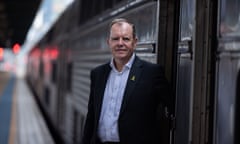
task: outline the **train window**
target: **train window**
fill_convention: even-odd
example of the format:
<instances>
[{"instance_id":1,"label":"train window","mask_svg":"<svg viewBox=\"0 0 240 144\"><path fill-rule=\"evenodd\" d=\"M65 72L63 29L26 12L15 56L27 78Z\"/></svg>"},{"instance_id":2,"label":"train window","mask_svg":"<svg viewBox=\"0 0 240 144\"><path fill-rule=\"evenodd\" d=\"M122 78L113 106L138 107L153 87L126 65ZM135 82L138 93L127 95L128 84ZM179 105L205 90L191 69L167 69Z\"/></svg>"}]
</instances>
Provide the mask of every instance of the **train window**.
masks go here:
<instances>
[{"instance_id":1,"label":"train window","mask_svg":"<svg viewBox=\"0 0 240 144\"><path fill-rule=\"evenodd\" d=\"M239 30L240 22L239 20L240 16L240 1L238 0L221 0L220 24L219 31L221 36L226 36L230 34L232 35L230 36L239 36L240 28Z\"/></svg>"},{"instance_id":2,"label":"train window","mask_svg":"<svg viewBox=\"0 0 240 144\"><path fill-rule=\"evenodd\" d=\"M89 10L91 6L89 5L89 1L83 0L82 0L80 4L80 24L84 23L88 18L89 17L89 13L88 10Z\"/></svg>"},{"instance_id":3,"label":"train window","mask_svg":"<svg viewBox=\"0 0 240 144\"><path fill-rule=\"evenodd\" d=\"M120 2L124 0L115 0L115 3L119 3Z\"/></svg>"},{"instance_id":4,"label":"train window","mask_svg":"<svg viewBox=\"0 0 240 144\"><path fill-rule=\"evenodd\" d=\"M96 12L95 8L95 4L94 0L88 0L89 9L87 10L89 14L88 18L91 19L95 14L95 10ZM85 8L85 10L86 10L86 9Z\"/></svg>"},{"instance_id":5,"label":"train window","mask_svg":"<svg viewBox=\"0 0 240 144\"><path fill-rule=\"evenodd\" d=\"M106 10L111 8L123 1L125 1L123 0L110 0L112 1L106 0L96 0L98 1L92 0L82 0L80 3L80 16L79 23L80 25L84 23L92 18L97 15L105 11ZM126 1L128 0L125 0Z\"/></svg>"},{"instance_id":6,"label":"train window","mask_svg":"<svg viewBox=\"0 0 240 144\"><path fill-rule=\"evenodd\" d=\"M44 76L44 65L42 60L41 59L40 64L39 68L40 66L39 70L40 68L39 73L41 78L45 77Z\"/></svg>"},{"instance_id":7,"label":"train window","mask_svg":"<svg viewBox=\"0 0 240 144\"><path fill-rule=\"evenodd\" d=\"M48 87L45 87L44 92L44 102L48 107L50 103L50 91Z\"/></svg>"},{"instance_id":8,"label":"train window","mask_svg":"<svg viewBox=\"0 0 240 144\"><path fill-rule=\"evenodd\" d=\"M195 0L181 0L181 9L180 24L181 24L180 27L180 36L181 40L186 39L186 37L192 37L193 29L193 24L195 13Z\"/></svg>"},{"instance_id":9,"label":"train window","mask_svg":"<svg viewBox=\"0 0 240 144\"><path fill-rule=\"evenodd\" d=\"M72 83L72 70L73 66L72 62L71 62L67 64L67 90L70 91L71 91Z\"/></svg>"},{"instance_id":10,"label":"train window","mask_svg":"<svg viewBox=\"0 0 240 144\"><path fill-rule=\"evenodd\" d=\"M104 8L104 4L103 1L99 0L98 1L90 0L82 0L80 4L80 22L78 23L82 24L96 15L102 12Z\"/></svg>"},{"instance_id":11,"label":"train window","mask_svg":"<svg viewBox=\"0 0 240 144\"><path fill-rule=\"evenodd\" d=\"M98 1L94 1L93 8L93 16L98 14L102 12L104 7L103 8L104 4L103 2L105 1L101 1L99 0Z\"/></svg>"},{"instance_id":12,"label":"train window","mask_svg":"<svg viewBox=\"0 0 240 144\"><path fill-rule=\"evenodd\" d=\"M104 3L104 9L107 9L112 8L113 4L113 0L107 1L109 0L105 0Z\"/></svg>"},{"instance_id":13,"label":"train window","mask_svg":"<svg viewBox=\"0 0 240 144\"><path fill-rule=\"evenodd\" d=\"M57 80L57 65L56 61L53 61L52 64L52 72L51 76L52 78L52 82L55 84Z\"/></svg>"},{"instance_id":14,"label":"train window","mask_svg":"<svg viewBox=\"0 0 240 144\"><path fill-rule=\"evenodd\" d=\"M47 33L46 37L46 41L49 43L52 41L54 36L53 37L54 29L55 28L51 28L49 32Z\"/></svg>"}]
</instances>

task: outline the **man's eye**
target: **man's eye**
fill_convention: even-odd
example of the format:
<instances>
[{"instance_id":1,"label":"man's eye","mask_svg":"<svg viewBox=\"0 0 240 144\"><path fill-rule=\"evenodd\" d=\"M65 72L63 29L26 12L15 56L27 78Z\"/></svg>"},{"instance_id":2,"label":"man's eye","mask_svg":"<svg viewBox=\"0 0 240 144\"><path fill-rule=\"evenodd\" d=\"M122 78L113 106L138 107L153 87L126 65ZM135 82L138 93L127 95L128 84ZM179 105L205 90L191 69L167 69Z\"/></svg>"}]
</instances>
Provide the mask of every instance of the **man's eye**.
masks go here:
<instances>
[{"instance_id":1,"label":"man's eye","mask_svg":"<svg viewBox=\"0 0 240 144\"><path fill-rule=\"evenodd\" d=\"M130 41L130 39L128 38L123 38L124 41Z\"/></svg>"},{"instance_id":2,"label":"man's eye","mask_svg":"<svg viewBox=\"0 0 240 144\"><path fill-rule=\"evenodd\" d=\"M126 37L124 38L120 38L116 37L115 39L114 37L110 39L113 41L119 41L121 39L123 41L128 42L132 39Z\"/></svg>"}]
</instances>

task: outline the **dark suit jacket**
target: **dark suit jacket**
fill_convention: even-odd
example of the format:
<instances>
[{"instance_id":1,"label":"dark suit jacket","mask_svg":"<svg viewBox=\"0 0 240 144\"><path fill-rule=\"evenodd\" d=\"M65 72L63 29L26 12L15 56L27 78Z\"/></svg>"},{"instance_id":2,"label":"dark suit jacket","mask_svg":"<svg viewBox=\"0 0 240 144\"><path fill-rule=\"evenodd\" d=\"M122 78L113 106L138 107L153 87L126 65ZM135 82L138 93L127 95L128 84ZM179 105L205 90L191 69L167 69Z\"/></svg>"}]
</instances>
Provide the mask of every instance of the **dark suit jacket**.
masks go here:
<instances>
[{"instance_id":1,"label":"dark suit jacket","mask_svg":"<svg viewBox=\"0 0 240 144\"><path fill-rule=\"evenodd\" d=\"M168 90L167 82L164 76L163 68L158 65L149 63L145 61L141 60L136 56L134 62L130 71L121 107L118 123L120 140L122 144L158 144L159 135L157 127L156 113L159 102L166 102L168 98L166 97L166 93ZM91 71L91 84L90 97L88 107L88 112L83 135L83 144L97 144L98 138L97 130L101 109L104 93L105 87L111 68L108 63L98 67Z\"/></svg>"}]
</instances>

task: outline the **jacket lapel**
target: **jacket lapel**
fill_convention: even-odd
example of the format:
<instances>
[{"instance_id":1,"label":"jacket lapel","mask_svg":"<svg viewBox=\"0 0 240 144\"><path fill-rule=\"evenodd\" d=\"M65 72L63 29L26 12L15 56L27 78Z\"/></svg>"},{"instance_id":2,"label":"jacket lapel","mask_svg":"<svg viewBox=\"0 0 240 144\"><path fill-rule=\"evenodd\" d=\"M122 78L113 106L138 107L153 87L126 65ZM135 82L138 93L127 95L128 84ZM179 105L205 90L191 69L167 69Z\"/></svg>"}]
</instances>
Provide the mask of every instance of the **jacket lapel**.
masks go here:
<instances>
[{"instance_id":1,"label":"jacket lapel","mask_svg":"<svg viewBox=\"0 0 240 144\"><path fill-rule=\"evenodd\" d=\"M137 83L139 81L142 70L142 65L141 60L137 57L135 57L135 59L129 74L126 87L125 90L122 103L120 113L120 117L121 115L124 111L126 108L128 101L131 96L131 94L133 91L135 87L135 86Z\"/></svg>"}]
</instances>

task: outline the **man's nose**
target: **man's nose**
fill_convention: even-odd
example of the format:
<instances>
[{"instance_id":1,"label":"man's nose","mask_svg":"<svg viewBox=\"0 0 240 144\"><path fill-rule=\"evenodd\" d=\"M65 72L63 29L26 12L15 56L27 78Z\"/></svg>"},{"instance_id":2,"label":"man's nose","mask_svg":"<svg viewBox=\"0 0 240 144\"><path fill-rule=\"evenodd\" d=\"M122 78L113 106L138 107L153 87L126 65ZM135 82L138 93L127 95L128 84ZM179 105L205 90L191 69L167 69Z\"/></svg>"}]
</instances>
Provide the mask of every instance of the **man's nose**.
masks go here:
<instances>
[{"instance_id":1,"label":"man's nose","mask_svg":"<svg viewBox=\"0 0 240 144\"><path fill-rule=\"evenodd\" d=\"M124 42L122 38L119 38L118 43L119 45L123 45L123 41Z\"/></svg>"}]
</instances>

